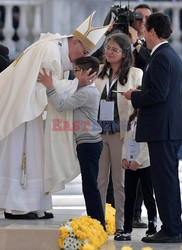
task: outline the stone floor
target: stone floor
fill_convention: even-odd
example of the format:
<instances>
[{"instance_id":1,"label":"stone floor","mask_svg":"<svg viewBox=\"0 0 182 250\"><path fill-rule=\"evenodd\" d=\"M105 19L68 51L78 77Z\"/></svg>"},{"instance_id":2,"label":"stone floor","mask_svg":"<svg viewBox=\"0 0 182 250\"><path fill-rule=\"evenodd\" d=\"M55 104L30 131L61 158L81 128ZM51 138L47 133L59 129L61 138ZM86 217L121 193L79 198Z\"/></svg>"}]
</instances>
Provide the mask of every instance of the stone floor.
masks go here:
<instances>
[{"instance_id":1,"label":"stone floor","mask_svg":"<svg viewBox=\"0 0 182 250\"><path fill-rule=\"evenodd\" d=\"M66 221L73 217L82 215L85 211L82 209L61 209L57 210L52 210L55 216L53 219L45 220L40 220L30 221L10 220L4 219L3 213L1 213L0 218L0 250L59 250L57 244L57 240L59 235L58 230L60 222ZM107 243L100 250L121 250L121 247L127 245L131 246L135 250L141 250L148 245L140 241L145 234L146 229L134 229L132 233L132 240L128 242L118 242L113 240L113 236L109 236ZM154 250L182 250L182 244L151 244L147 246L149 246ZM144 216L143 219L146 223L146 213L145 208L143 212ZM160 222L158 222L158 229L160 229Z\"/></svg>"},{"instance_id":2,"label":"stone floor","mask_svg":"<svg viewBox=\"0 0 182 250\"><path fill-rule=\"evenodd\" d=\"M57 243L57 240L59 236L59 227L60 223L68 220L74 217L78 217L85 214L85 207L83 206L79 207L78 204L75 208L71 205L68 207L63 206L64 200L66 196L62 196L60 201L57 203L58 199L54 201L54 210L52 211L54 214L54 218L47 220L36 220L32 221L24 220L12 220L4 219L4 214L0 211L0 250L59 250ZM145 234L146 229L134 229L132 233L132 240L128 242L118 242L113 240L113 236L109 236L107 243L100 250L121 250L122 246L130 245L134 250L148 250L146 249L141 249L147 246L145 243L141 242L141 239ZM153 249L151 250L182 250L182 244L151 244L147 245ZM143 205L142 212L142 219L147 223L147 213L145 208ZM179 172L180 178L180 182L182 185L182 161L181 159ZM70 196L72 200L72 204L76 196ZM158 218L158 231L161 224ZM61 206L58 204L62 204Z\"/></svg>"}]
</instances>

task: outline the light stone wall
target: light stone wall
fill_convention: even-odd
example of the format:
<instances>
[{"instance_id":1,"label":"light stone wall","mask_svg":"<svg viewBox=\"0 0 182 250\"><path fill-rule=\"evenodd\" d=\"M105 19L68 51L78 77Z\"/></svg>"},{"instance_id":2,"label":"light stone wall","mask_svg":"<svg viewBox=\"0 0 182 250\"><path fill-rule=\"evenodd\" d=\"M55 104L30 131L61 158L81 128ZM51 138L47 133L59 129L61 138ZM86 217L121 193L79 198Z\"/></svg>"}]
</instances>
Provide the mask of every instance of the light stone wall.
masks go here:
<instances>
[{"instance_id":1,"label":"light stone wall","mask_svg":"<svg viewBox=\"0 0 182 250\"><path fill-rule=\"evenodd\" d=\"M5 23L2 31L6 39L0 42L8 46L11 52L11 59L16 58L27 46L31 44L39 38L41 32L46 32L59 33L63 35L68 35L72 33L74 29L78 27L93 11L96 11L93 20L92 26L94 27L103 25L104 20L111 6L120 4L120 1L108 0L0 0L0 5L5 6L7 12ZM161 12L171 8L173 12L173 30L172 39L174 47L181 56L182 54L182 29L180 29L180 11L182 8L182 1L173 0L171 1L144 1L141 0L137 1L130 1L130 8L131 10L140 3L145 3ZM12 41L12 36L14 32L14 28L12 26L12 9L15 5L20 7L21 10L20 15L20 23L17 32L20 38L21 39L17 42ZM122 0L121 2L122 6L127 6L129 1ZM98 46L99 47L103 39Z\"/></svg>"},{"instance_id":2,"label":"light stone wall","mask_svg":"<svg viewBox=\"0 0 182 250\"><path fill-rule=\"evenodd\" d=\"M52 0L52 30L55 34L57 32L63 34L71 34L73 30L79 26L93 11L96 11L95 15L93 19L93 26L101 26L110 7L113 3L113 1L103 0Z\"/></svg>"}]
</instances>

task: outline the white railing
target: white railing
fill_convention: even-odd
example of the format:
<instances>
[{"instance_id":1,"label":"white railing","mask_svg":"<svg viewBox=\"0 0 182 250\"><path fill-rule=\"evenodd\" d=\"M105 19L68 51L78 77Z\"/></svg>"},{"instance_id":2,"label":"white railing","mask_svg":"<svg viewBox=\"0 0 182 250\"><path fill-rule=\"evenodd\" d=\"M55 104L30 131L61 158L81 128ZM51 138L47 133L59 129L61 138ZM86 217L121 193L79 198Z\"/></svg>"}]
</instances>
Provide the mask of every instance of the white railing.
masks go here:
<instances>
[{"instance_id":1,"label":"white railing","mask_svg":"<svg viewBox=\"0 0 182 250\"><path fill-rule=\"evenodd\" d=\"M21 0L17 0L19 1L13 0L6 0L2 1L0 3L1 9L0 7L1 29L1 35L2 33L1 39L4 38L0 42L8 47L10 51L10 58L13 59L17 57L28 45L37 40L39 36L42 31L42 14L41 10L45 7L47 0L27 0L29 1ZM17 39L13 41L12 37L16 32ZM16 21L18 28L14 28ZM16 10L13 9L16 5ZM4 21L3 18L3 12L4 14Z\"/></svg>"},{"instance_id":2,"label":"white railing","mask_svg":"<svg viewBox=\"0 0 182 250\"><path fill-rule=\"evenodd\" d=\"M2 34L5 40L0 40L1 43L9 47L11 60L19 55L27 46L37 40L41 32L57 32L63 34L70 34L77 24L79 24L94 10L96 10L96 25L101 26L111 5L119 5L120 1L102 0L0 0L0 39L2 39ZM182 56L182 31L180 28L180 12L182 9L182 1L144 1L140 0L138 1L130 1L130 10L140 3L145 3L160 12L164 12L167 10L171 9L172 13L173 32L172 37L172 44L179 54ZM5 17L2 24L3 15L2 17L2 8L4 8L5 13ZM14 6L18 7L19 12L12 12ZM12 38L16 31L16 33L18 40L13 40ZM121 1L124 6L128 5L128 1ZM16 29L14 21L18 22L18 26ZM84 7L86 4L87 8Z\"/></svg>"}]
</instances>

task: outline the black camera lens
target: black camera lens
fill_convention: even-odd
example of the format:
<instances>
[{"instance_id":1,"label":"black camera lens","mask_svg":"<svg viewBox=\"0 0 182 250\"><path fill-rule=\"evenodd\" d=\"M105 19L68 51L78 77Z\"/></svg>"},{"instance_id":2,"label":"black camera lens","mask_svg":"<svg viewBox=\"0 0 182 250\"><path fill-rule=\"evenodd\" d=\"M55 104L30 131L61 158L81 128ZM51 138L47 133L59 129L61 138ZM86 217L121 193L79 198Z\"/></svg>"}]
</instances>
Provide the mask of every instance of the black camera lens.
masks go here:
<instances>
[{"instance_id":1,"label":"black camera lens","mask_svg":"<svg viewBox=\"0 0 182 250\"><path fill-rule=\"evenodd\" d=\"M138 20L138 21L143 19L143 14L139 12L135 12L134 10L133 14L133 18L134 20Z\"/></svg>"},{"instance_id":2,"label":"black camera lens","mask_svg":"<svg viewBox=\"0 0 182 250\"><path fill-rule=\"evenodd\" d=\"M129 32L129 26L131 26L133 21L134 20L138 20L138 21L143 19L143 14L138 12L129 10L129 7L122 7L118 5L115 5L111 7L110 10L107 15L104 22L104 25L106 25L110 23L112 16L113 13L114 15L114 21L115 23L113 27L113 30L118 30L126 34L130 33Z\"/></svg>"}]
</instances>

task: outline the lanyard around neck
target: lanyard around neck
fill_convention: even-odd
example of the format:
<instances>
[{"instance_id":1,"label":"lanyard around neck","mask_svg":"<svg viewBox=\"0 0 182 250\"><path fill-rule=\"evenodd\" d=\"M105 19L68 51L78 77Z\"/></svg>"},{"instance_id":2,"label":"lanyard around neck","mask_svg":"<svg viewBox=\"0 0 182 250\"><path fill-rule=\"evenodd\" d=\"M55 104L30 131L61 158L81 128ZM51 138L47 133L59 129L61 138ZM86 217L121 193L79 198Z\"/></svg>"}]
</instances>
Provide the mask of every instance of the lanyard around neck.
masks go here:
<instances>
[{"instance_id":1,"label":"lanyard around neck","mask_svg":"<svg viewBox=\"0 0 182 250\"><path fill-rule=\"evenodd\" d=\"M110 90L117 80L118 80L119 76L118 74L112 81L110 85L109 82L109 78L107 79L106 86L106 91L108 97Z\"/></svg>"}]
</instances>

